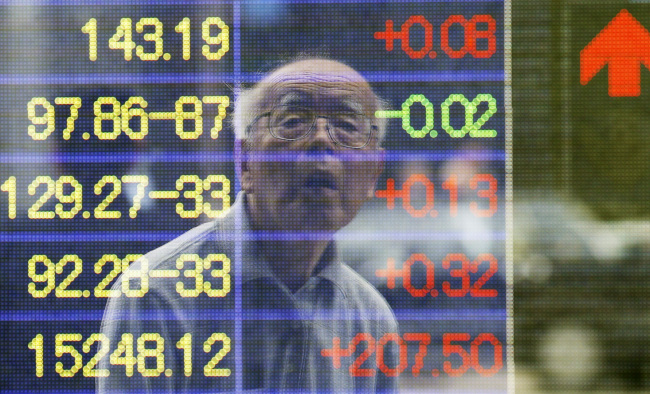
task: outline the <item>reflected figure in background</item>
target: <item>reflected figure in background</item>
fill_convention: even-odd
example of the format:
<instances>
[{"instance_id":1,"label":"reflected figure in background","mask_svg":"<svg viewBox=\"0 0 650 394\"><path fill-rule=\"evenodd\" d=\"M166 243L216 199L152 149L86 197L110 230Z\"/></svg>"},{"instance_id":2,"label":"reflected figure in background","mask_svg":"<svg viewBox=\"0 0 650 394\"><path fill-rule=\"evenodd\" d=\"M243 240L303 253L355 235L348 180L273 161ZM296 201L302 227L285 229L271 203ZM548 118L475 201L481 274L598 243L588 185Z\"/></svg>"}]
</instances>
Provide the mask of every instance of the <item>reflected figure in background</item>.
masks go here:
<instances>
[{"instance_id":1,"label":"reflected figure in background","mask_svg":"<svg viewBox=\"0 0 650 394\"><path fill-rule=\"evenodd\" d=\"M333 235L354 218L364 202L373 196L375 184L383 168L383 151L380 146L386 123L375 118L375 113L382 104L360 73L339 62L322 58L298 59L273 71L237 98L233 125L241 147L241 192L229 212L222 218L196 228L141 258L119 277L113 287L116 291L148 286L147 294L111 298L104 315L102 332L110 342L110 353L100 360L98 368L111 374L96 379L99 393L125 391L202 392L235 391L238 378L245 390L278 391L396 392L397 378L388 376L371 359L354 369L350 366L367 345L360 345L355 353L349 343L360 333L379 339L387 333L397 333L397 323L389 306L375 289L338 258ZM383 363L390 368L398 366L396 343L390 342L383 347Z\"/></svg>"}]
</instances>

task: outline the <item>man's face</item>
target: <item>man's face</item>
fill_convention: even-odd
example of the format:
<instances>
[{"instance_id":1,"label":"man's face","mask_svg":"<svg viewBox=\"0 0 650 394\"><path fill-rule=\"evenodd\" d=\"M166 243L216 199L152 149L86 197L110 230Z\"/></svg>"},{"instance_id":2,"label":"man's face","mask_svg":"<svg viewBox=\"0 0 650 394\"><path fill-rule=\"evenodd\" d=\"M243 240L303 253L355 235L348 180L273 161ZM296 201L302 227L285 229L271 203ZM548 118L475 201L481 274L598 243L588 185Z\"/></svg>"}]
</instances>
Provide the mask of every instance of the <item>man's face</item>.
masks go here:
<instances>
[{"instance_id":1,"label":"man's face","mask_svg":"<svg viewBox=\"0 0 650 394\"><path fill-rule=\"evenodd\" d=\"M242 173L242 185L248 196L249 207L255 227L259 229L294 231L336 231L350 222L356 215L362 204L372 196L376 181L383 168L383 162L375 131L368 145L361 149L346 148L333 142L328 134L326 117L343 112L359 112L373 120L375 108L374 96L369 86L358 73L341 63L324 60L307 60L285 66L262 81L264 94L259 114L264 113L280 106L290 106L308 108L318 115L313 129L306 137L293 141L277 139L269 133L269 117L263 117L253 126Z\"/></svg>"}]
</instances>

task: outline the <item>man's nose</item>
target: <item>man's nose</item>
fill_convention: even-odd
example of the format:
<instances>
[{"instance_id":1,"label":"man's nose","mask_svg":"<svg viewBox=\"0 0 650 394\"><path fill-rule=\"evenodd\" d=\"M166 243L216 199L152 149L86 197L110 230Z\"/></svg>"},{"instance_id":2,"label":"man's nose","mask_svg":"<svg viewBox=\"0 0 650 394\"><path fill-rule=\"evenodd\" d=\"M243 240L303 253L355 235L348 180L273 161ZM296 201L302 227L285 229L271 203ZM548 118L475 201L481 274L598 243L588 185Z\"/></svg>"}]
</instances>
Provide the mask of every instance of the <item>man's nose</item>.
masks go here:
<instances>
[{"instance_id":1,"label":"man's nose","mask_svg":"<svg viewBox=\"0 0 650 394\"><path fill-rule=\"evenodd\" d=\"M324 117L319 117L315 119L314 129L312 132L312 139L311 143L310 150L332 150L335 148L332 140L329 134L328 129L328 119Z\"/></svg>"}]
</instances>

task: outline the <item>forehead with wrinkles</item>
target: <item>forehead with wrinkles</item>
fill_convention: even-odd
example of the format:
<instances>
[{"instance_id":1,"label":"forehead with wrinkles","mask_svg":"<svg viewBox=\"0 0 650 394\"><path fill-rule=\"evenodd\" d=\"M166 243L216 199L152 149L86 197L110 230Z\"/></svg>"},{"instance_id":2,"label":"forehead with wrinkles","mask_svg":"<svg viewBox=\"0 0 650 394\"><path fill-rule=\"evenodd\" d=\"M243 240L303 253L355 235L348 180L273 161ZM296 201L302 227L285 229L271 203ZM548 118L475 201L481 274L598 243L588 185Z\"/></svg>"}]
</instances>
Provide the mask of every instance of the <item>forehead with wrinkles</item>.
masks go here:
<instances>
[{"instance_id":1,"label":"forehead with wrinkles","mask_svg":"<svg viewBox=\"0 0 650 394\"><path fill-rule=\"evenodd\" d=\"M293 62L277 69L266 76L251 89L242 91L236 99L233 117L234 130L238 139L248 139L249 127L259 115L269 111L278 105L286 104L300 106L309 106L323 115L338 111L353 111L362 113L374 120L379 128L378 138L381 142L385 132L386 119L375 119L374 115L376 111L381 109L382 103L363 76L349 66L333 60L316 58Z\"/></svg>"},{"instance_id":2,"label":"forehead with wrinkles","mask_svg":"<svg viewBox=\"0 0 650 394\"><path fill-rule=\"evenodd\" d=\"M370 114L377 110L374 95L369 85L361 75L350 67L335 61L318 59L300 61L280 68L262 80L258 85L260 92L259 110L264 111L280 104L290 104L310 106L317 106L322 109L341 110L353 110Z\"/></svg>"}]
</instances>

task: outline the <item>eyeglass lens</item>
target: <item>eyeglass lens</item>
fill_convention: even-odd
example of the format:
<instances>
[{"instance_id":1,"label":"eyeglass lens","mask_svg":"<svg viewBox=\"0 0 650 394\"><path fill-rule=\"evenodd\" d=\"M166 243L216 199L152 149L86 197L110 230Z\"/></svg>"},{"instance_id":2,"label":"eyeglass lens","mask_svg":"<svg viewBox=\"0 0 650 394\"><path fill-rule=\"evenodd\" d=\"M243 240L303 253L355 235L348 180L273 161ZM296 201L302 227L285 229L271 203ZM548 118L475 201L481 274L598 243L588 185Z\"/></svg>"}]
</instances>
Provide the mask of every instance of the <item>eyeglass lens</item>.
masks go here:
<instances>
[{"instance_id":1,"label":"eyeglass lens","mask_svg":"<svg viewBox=\"0 0 650 394\"><path fill-rule=\"evenodd\" d=\"M271 111L269 118L269 126L271 134L277 138L289 140L295 140L303 137L311 131L315 124L318 116L312 111L305 108L285 106L280 106ZM353 112L338 112L328 116L324 116L328 121L329 135L333 138L335 142L341 145L355 148L364 146L369 140L371 131L370 120L364 115Z\"/></svg>"}]
</instances>

